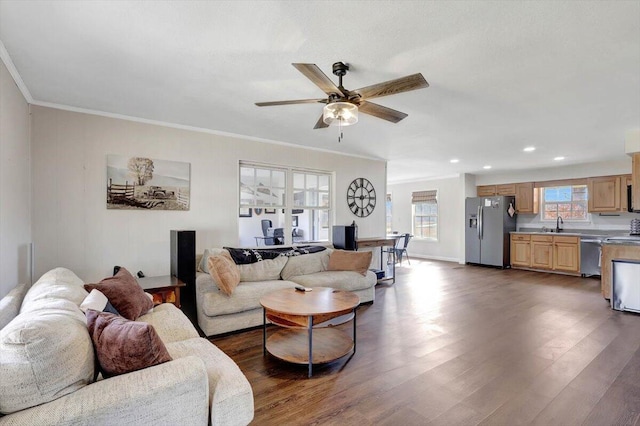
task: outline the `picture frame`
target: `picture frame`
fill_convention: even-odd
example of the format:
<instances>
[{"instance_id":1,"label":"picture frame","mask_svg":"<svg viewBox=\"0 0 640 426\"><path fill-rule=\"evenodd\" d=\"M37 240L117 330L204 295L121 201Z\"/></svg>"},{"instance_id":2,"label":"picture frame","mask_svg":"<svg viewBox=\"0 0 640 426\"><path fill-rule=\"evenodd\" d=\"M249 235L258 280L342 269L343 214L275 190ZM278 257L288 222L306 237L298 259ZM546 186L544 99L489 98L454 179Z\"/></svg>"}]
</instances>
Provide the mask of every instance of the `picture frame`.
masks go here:
<instances>
[{"instance_id":1,"label":"picture frame","mask_svg":"<svg viewBox=\"0 0 640 426\"><path fill-rule=\"evenodd\" d=\"M264 212L266 214L274 214L276 213L276 209L266 209L265 207Z\"/></svg>"},{"instance_id":2,"label":"picture frame","mask_svg":"<svg viewBox=\"0 0 640 426\"><path fill-rule=\"evenodd\" d=\"M292 216L292 226L294 227L298 227L298 216Z\"/></svg>"},{"instance_id":3,"label":"picture frame","mask_svg":"<svg viewBox=\"0 0 640 426\"><path fill-rule=\"evenodd\" d=\"M239 217L252 217L252 209L250 208L240 208L239 211Z\"/></svg>"},{"instance_id":4,"label":"picture frame","mask_svg":"<svg viewBox=\"0 0 640 426\"><path fill-rule=\"evenodd\" d=\"M301 214L305 211L302 209L292 209L292 214Z\"/></svg>"}]
</instances>

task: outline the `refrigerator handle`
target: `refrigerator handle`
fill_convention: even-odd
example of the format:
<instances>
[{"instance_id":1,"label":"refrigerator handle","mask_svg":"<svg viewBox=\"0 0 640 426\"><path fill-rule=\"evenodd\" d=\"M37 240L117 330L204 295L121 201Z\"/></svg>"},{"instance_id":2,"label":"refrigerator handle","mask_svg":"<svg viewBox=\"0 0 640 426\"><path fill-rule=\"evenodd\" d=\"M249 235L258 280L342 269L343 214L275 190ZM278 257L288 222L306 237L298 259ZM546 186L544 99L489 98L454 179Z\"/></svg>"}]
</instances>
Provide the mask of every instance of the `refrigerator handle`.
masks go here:
<instances>
[{"instance_id":1,"label":"refrigerator handle","mask_svg":"<svg viewBox=\"0 0 640 426\"><path fill-rule=\"evenodd\" d=\"M483 229L484 225L484 210L483 206L480 206L480 221L479 226L480 232L479 230L480 235L480 239L483 239L484 231Z\"/></svg>"},{"instance_id":2,"label":"refrigerator handle","mask_svg":"<svg viewBox=\"0 0 640 426\"><path fill-rule=\"evenodd\" d=\"M482 208L483 207L479 206L477 208L477 229L478 239L481 239L482 237L481 229L482 227Z\"/></svg>"}]
</instances>

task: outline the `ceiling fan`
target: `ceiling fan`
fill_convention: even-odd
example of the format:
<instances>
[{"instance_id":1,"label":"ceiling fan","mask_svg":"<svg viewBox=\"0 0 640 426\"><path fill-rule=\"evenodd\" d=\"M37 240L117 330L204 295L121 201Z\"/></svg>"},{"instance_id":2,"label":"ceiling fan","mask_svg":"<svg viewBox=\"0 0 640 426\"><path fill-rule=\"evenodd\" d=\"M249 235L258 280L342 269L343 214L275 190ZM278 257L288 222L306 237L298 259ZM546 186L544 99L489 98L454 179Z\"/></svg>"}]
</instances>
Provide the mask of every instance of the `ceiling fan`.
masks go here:
<instances>
[{"instance_id":1,"label":"ceiling fan","mask_svg":"<svg viewBox=\"0 0 640 426\"><path fill-rule=\"evenodd\" d=\"M342 79L349 69L349 65L342 62L335 62L332 68L334 75L338 76L339 82L337 87L315 64L295 63L291 64L329 96L325 98L293 100L266 102L259 102L255 104L260 107L282 105L313 103L321 103L326 104L323 109L323 113L315 124L314 129L325 128L334 123L341 127L355 124L358 120L358 111L367 114L395 123L407 117L405 113L367 101L373 98L391 95L428 87L428 83L423 76L419 73L353 90L348 90L343 87Z\"/></svg>"}]
</instances>

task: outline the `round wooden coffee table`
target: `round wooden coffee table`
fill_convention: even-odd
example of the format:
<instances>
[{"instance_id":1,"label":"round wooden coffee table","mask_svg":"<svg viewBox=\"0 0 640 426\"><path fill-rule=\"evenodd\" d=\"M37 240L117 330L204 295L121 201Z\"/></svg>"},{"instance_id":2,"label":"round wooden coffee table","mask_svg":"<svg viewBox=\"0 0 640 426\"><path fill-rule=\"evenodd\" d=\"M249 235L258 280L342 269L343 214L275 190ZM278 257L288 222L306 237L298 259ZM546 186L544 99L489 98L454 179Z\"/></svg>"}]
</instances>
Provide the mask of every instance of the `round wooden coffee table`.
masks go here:
<instances>
[{"instance_id":1,"label":"round wooden coffee table","mask_svg":"<svg viewBox=\"0 0 640 426\"><path fill-rule=\"evenodd\" d=\"M313 364L328 363L344 356L350 352L356 350L356 309L361 300L355 293L323 287L315 287L311 291L303 292L292 288L275 291L261 298L260 303L263 307L263 353L268 352L279 359L296 364L308 364L308 377L311 377ZM353 321L353 331L352 336L334 327L349 321ZM267 338L267 321L281 327L275 332Z\"/></svg>"}]
</instances>

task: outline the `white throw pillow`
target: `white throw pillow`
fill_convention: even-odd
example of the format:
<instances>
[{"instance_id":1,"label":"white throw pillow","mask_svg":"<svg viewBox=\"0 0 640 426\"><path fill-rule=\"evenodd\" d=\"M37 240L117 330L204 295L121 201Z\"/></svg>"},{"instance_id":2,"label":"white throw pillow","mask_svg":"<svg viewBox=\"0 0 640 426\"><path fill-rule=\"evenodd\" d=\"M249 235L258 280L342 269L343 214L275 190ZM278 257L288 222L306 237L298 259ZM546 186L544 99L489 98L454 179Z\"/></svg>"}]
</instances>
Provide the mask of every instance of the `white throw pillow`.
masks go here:
<instances>
[{"instance_id":1,"label":"white throw pillow","mask_svg":"<svg viewBox=\"0 0 640 426\"><path fill-rule=\"evenodd\" d=\"M19 285L10 291L0 302L0 329L4 328L8 323L16 317L19 313L22 301L29 287L26 283Z\"/></svg>"}]
</instances>

